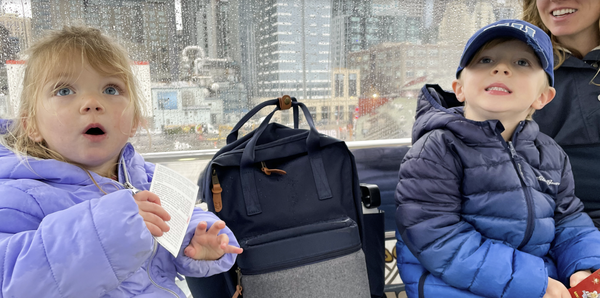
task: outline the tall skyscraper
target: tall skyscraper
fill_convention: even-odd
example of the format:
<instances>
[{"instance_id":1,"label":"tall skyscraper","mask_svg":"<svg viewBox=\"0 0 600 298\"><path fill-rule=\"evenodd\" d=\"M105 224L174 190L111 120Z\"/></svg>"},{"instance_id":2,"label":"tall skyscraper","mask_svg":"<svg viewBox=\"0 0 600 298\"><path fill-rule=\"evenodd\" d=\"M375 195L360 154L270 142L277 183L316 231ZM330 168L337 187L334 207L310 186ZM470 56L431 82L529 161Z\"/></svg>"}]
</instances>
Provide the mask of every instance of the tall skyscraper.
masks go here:
<instances>
[{"instance_id":1,"label":"tall skyscraper","mask_svg":"<svg viewBox=\"0 0 600 298\"><path fill-rule=\"evenodd\" d=\"M174 1L168 0L62 0L33 0L31 4L34 38L39 36L45 29L59 29L66 25L84 24L100 28L110 35L115 37L129 50L132 59L149 62L153 81L169 82L177 79L178 75L179 55L176 35Z\"/></svg>"},{"instance_id":2,"label":"tall skyscraper","mask_svg":"<svg viewBox=\"0 0 600 298\"><path fill-rule=\"evenodd\" d=\"M420 43L422 38L420 29L423 25L423 2L414 0L372 0L368 1L354 0L334 0L332 10L332 34L331 48L333 68L344 68L347 64L347 57L349 53L365 50L385 42L403 42Z\"/></svg>"},{"instance_id":3,"label":"tall skyscraper","mask_svg":"<svg viewBox=\"0 0 600 298\"><path fill-rule=\"evenodd\" d=\"M295 0L280 2L273 0L266 1L256 1L254 5L256 9L254 16L257 20L253 33L256 46L258 93L258 97L277 97L287 93L302 99L321 99L328 98L331 92L330 51L330 31L331 9L330 1L316 0Z\"/></svg>"},{"instance_id":4,"label":"tall skyscraper","mask_svg":"<svg viewBox=\"0 0 600 298\"><path fill-rule=\"evenodd\" d=\"M239 28L240 21L239 17L240 11L239 5L244 5L235 0L224 1L216 0L186 0L182 2L182 38L183 46L199 46L203 48L208 58L230 59L238 62L240 61Z\"/></svg>"}]
</instances>

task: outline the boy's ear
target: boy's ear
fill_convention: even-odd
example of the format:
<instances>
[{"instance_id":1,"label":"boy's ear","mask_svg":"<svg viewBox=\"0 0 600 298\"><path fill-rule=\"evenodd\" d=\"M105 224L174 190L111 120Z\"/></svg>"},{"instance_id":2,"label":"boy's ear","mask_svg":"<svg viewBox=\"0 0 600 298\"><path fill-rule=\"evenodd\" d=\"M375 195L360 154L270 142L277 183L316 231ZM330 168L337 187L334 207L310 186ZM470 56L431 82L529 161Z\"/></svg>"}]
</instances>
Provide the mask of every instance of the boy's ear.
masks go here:
<instances>
[{"instance_id":1,"label":"boy's ear","mask_svg":"<svg viewBox=\"0 0 600 298\"><path fill-rule=\"evenodd\" d=\"M463 102L465 101L464 88L461 81L457 79L455 79L454 81L453 79L452 86L453 90L459 102Z\"/></svg>"},{"instance_id":2,"label":"boy's ear","mask_svg":"<svg viewBox=\"0 0 600 298\"><path fill-rule=\"evenodd\" d=\"M548 87L545 91L542 92L538 98L532 103L531 107L536 110L540 110L541 109L550 102L552 101L556 94L556 90L552 87Z\"/></svg>"}]
</instances>

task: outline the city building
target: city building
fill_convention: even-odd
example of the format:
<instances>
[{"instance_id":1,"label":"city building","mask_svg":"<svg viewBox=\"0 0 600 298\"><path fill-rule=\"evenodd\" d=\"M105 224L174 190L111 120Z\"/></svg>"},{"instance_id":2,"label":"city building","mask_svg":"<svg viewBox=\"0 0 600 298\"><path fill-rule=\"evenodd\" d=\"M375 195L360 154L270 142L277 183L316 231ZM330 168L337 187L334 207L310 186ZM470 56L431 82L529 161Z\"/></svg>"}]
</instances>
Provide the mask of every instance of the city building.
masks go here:
<instances>
[{"instance_id":1,"label":"city building","mask_svg":"<svg viewBox=\"0 0 600 298\"><path fill-rule=\"evenodd\" d=\"M185 81L192 81L197 83L199 87L205 87L222 100L225 113L230 117L239 117L248 110L249 104L248 90L245 86L241 71L243 64L241 34L240 28L244 26L240 19L240 15L246 7L239 7L245 5L235 0L226 1L212 0L191 0L182 2L182 39L181 43L183 47L181 65L180 80Z\"/></svg>"},{"instance_id":2,"label":"city building","mask_svg":"<svg viewBox=\"0 0 600 298\"><path fill-rule=\"evenodd\" d=\"M172 127L205 124L217 125L223 122L223 102L216 97L211 97L205 88L200 88L194 84L181 82L176 85L172 84L161 86L153 86L151 91L154 110L152 126L154 130L163 130Z\"/></svg>"},{"instance_id":3,"label":"city building","mask_svg":"<svg viewBox=\"0 0 600 298\"><path fill-rule=\"evenodd\" d=\"M31 40L32 36L31 27L31 19L29 18L21 17L17 14L13 13L5 13L0 16L0 24L8 30L9 36L14 38L18 41L18 45L15 49L17 54L21 49L25 49L29 47Z\"/></svg>"},{"instance_id":4,"label":"city building","mask_svg":"<svg viewBox=\"0 0 600 298\"><path fill-rule=\"evenodd\" d=\"M331 92L330 37L331 6L329 1L315 0L299 0L282 2L272 1L254 1L255 10L254 15L256 19L252 32L256 47L256 81L258 88L256 96L259 100L267 98L272 98L287 94L294 96L307 103L311 100L329 98Z\"/></svg>"},{"instance_id":5,"label":"city building","mask_svg":"<svg viewBox=\"0 0 600 298\"><path fill-rule=\"evenodd\" d=\"M360 70L360 80L361 90L360 97L366 98L379 97L393 98L398 97L415 97L419 89L426 83L436 83L448 88L455 75L455 67L447 67L447 65L457 65L464 45L415 44L409 43L384 43L363 51L349 53L348 58L348 68Z\"/></svg>"},{"instance_id":6,"label":"city building","mask_svg":"<svg viewBox=\"0 0 600 298\"><path fill-rule=\"evenodd\" d=\"M136 61L148 61L150 66L153 81L162 82L177 81L179 71L179 47L176 32L174 1L168 0L89 0L85 1L67 0L33 0L31 4L32 16L32 28L35 38L39 37L46 29L59 29L66 25L79 25L83 24L100 28L108 34L117 38L129 51L132 59Z\"/></svg>"},{"instance_id":7,"label":"city building","mask_svg":"<svg viewBox=\"0 0 600 298\"><path fill-rule=\"evenodd\" d=\"M332 9L331 54L333 67L342 68L347 66L347 55L352 52L362 51L384 42L404 42L421 43L422 38L420 29L423 25L423 2L412 0L399 1L385 0L362 1L358 0L334 0Z\"/></svg>"}]
</instances>

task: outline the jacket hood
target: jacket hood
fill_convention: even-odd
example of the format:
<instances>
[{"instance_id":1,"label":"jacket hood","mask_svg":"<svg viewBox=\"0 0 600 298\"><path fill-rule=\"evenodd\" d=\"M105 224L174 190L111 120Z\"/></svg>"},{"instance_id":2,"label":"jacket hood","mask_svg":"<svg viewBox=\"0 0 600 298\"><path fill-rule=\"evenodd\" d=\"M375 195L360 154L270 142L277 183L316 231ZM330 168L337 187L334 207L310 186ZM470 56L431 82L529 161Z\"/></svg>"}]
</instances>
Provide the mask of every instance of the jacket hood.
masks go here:
<instances>
[{"instance_id":1,"label":"jacket hood","mask_svg":"<svg viewBox=\"0 0 600 298\"><path fill-rule=\"evenodd\" d=\"M438 85L425 84L422 88L418 97L416 117L412 133L412 143L414 143L421 137L430 131L438 129L445 129L450 131L465 143L474 144L498 141L504 128L501 122L497 120L477 121L469 120L464 117L464 104L458 101L454 93L444 90ZM522 121L515 131L513 139L517 138L535 139L538 132L538 127L536 123L532 121Z\"/></svg>"}]
</instances>

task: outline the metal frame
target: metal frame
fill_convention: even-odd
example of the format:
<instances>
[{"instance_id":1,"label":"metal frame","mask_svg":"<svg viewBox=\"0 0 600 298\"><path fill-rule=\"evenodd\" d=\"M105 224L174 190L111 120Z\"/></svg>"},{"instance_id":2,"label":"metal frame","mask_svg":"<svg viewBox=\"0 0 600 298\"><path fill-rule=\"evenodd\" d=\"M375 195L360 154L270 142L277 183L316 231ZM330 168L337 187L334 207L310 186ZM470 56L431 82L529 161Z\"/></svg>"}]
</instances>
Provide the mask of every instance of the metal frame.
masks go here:
<instances>
[{"instance_id":1,"label":"metal frame","mask_svg":"<svg viewBox=\"0 0 600 298\"><path fill-rule=\"evenodd\" d=\"M210 160L219 149L206 149L204 150L176 151L167 152L145 153L141 154L146 161L154 163L179 161L192 160ZM411 138L400 138L398 139L372 140L366 141L354 141L346 142L349 149L354 149L378 147L411 145Z\"/></svg>"}]
</instances>

